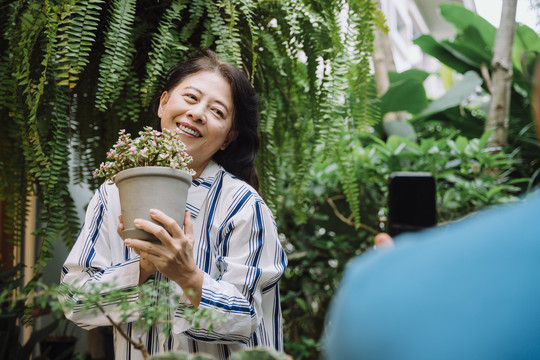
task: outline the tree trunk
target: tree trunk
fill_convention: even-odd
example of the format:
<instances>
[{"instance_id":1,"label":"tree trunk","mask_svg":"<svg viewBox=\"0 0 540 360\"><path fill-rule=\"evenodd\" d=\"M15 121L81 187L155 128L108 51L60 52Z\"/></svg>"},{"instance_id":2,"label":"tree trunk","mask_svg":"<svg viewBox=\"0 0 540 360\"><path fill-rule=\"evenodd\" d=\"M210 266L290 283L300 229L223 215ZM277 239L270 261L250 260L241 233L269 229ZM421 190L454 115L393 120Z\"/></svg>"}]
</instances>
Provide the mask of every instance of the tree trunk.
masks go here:
<instances>
[{"instance_id":1,"label":"tree trunk","mask_svg":"<svg viewBox=\"0 0 540 360\"><path fill-rule=\"evenodd\" d=\"M393 58L391 42L387 34L379 29L375 29L374 34L375 35L374 40L373 53L372 55L376 87L378 96L382 96L388 89L390 85L388 74L389 71L396 71L396 67ZM383 121L404 120L406 117L399 113L392 112L384 114ZM380 0L378 0L377 5L382 12L382 4Z\"/></svg>"},{"instance_id":2,"label":"tree trunk","mask_svg":"<svg viewBox=\"0 0 540 360\"><path fill-rule=\"evenodd\" d=\"M388 71L396 71L395 66L393 63L391 45L387 34L379 29L374 30L375 36L374 40L373 61L376 86L378 95L381 96L388 90L389 84Z\"/></svg>"},{"instance_id":3,"label":"tree trunk","mask_svg":"<svg viewBox=\"0 0 540 360\"><path fill-rule=\"evenodd\" d=\"M497 31L494 48L494 53L492 61L491 98L485 126L486 131L494 129L487 146L494 151L498 151L504 147L507 143L507 137L509 118L510 94L513 74L511 57L516 25L515 19L516 15L517 0L503 0L500 25Z\"/></svg>"}]
</instances>

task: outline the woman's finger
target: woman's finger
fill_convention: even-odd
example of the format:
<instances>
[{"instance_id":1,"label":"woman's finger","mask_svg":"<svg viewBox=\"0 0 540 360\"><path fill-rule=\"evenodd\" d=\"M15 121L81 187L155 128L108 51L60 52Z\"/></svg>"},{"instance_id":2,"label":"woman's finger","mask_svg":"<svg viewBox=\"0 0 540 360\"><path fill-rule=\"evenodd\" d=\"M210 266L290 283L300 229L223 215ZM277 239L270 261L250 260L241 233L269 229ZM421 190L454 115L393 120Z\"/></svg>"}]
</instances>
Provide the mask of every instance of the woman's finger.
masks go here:
<instances>
[{"instance_id":1,"label":"woman's finger","mask_svg":"<svg viewBox=\"0 0 540 360\"><path fill-rule=\"evenodd\" d=\"M145 240L135 239L129 238L125 240L126 247L127 246L134 249L137 253L144 253L147 255L152 255L159 256L161 255L159 246L155 246L152 242Z\"/></svg>"},{"instance_id":2,"label":"woman's finger","mask_svg":"<svg viewBox=\"0 0 540 360\"><path fill-rule=\"evenodd\" d=\"M121 233L124 229L123 222L121 214L119 217L118 215L119 223L117 227L117 231L120 236L121 234Z\"/></svg>"},{"instance_id":3,"label":"woman's finger","mask_svg":"<svg viewBox=\"0 0 540 360\"><path fill-rule=\"evenodd\" d=\"M178 223L172 218L161 211L156 209L151 209L150 214L153 219L161 223L166 227L170 234L174 238L178 238L184 235L184 232Z\"/></svg>"},{"instance_id":4,"label":"woman's finger","mask_svg":"<svg viewBox=\"0 0 540 360\"><path fill-rule=\"evenodd\" d=\"M188 241L189 250L192 250L194 245L193 226L193 224L191 218L191 213L188 211L185 212L184 223L184 232L186 237Z\"/></svg>"},{"instance_id":5,"label":"woman's finger","mask_svg":"<svg viewBox=\"0 0 540 360\"><path fill-rule=\"evenodd\" d=\"M140 229L152 234L163 244L166 245L170 244L171 235L169 233L163 226L159 225L147 220L143 219L135 219L134 224L137 229Z\"/></svg>"}]
</instances>

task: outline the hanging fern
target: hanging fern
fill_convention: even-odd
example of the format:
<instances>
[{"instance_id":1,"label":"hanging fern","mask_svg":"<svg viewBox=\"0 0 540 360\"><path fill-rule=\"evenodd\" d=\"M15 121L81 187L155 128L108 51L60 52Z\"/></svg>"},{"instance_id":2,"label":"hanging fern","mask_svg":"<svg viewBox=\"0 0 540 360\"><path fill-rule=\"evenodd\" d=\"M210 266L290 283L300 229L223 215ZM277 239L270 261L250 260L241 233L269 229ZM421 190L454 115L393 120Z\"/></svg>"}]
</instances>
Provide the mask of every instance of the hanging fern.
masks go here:
<instances>
[{"instance_id":1,"label":"hanging fern","mask_svg":"<svg viewBox=\"0 0 540 360\"><path fill-rule=\"evenodd\" d=\"M124 70L128 65L130 61L132 53L130 43L132 28L135 18L135 8L136 0L114 0L111 9L109 26L106 32L105 47L105 51L99 65L99 75L98 86L96 96L96 107L103 112L107 109L107 105L115 101L118 97L120 88L119 84L125 78L121 76L127 74Z\"/></svg>"},{"instance_id":2,"label":"hanging fern","mask_svg":"<svg viewBox=\"0 0 540 360\"><path fill-rule=\"evenodd\" d=\"M224 60L241 67L240 46L240 41L241 43L239 32L235 25L237 21L237 15L234 6L231 1L225 1L225 5L222 9L221 2L206 2L207 6L206 7L209 19L209 30L216 36L215 43L216 53ZM227 20L220 14L220 10L224 10L228 18Z\"/></svg>"},{"instance_id":3,"label":"hanging fern","mask_svg":"<svg viewBox=\"0 0 540 360\"><path fill-rule=\"evenodd\" d=\"M60 26L65 27L70 20L72 4L67 3L60 5L46 6L48 22L46 28L46 45L42 61L43 71L37 87L36 97L45 93L45 83L58 84L51 89L54 96L52 113L48 113L50 134L47 151L41 164L42 171L36 175L38 193L42 192L43 208L40 218L41 227L36 231L36 235L40 236L42 241L35 268L36 274L52 256L51 251L54 247L55 242L60 239L66 240L71 245L78 229L78 221L73 217L74 211L73 202L70 198L68 189L69 177L69 153L70 115L69 84L57 80L63 78L63 69L61 58L53 55L61 52L62 47L66 45L58 35ZM32 119L40 101L36 101L35 109L31 109L29 118ZM56 71L49 71L50 67Z\"/></svg>"},{"instance_id":4,"label":"hanging fern","mask_svg":"<svg viewBox=\"0 0 540 360\"><path fill-rule=\"evenodd\" d=\"M61 79L58 85L68 85L70 89L75 87L79 79L79 74L89 62L89 57L92 45L95 41L96 35L96 31L100 21L99 16L104 0L83 0L76 3L71 9L69 20L59 29L60 37L65 40L62 42L63 46L56 55L63 57L58 61L65 70L56 76Z\"/></svg>"},{"instance_id":5,"label":"hanging fern","mask_svg":"<svg viewBox=\"0 0 540 360\"><path fill-rule=\"evenodd\" d=\"M244 19L247 23L248 31L250 39L246 39L247 43L251 45L250 48L251 68L249 73L250 75L252 86L254 82L253 74L256 72L257 54L255 50L255 46L257 45L259 37L259 30L256 26L254 19L255 12L254 14L255 7L252 1L248 0L239 0L239 8L241 12L239 18Z\"/></svg>"},{"instance_id":6,"label":"hanging fern","mask_svg":"<svg viewBox=\"0 0 540 360\"><path fill-rule=\"evenodd\" d=\"M194 0L145 1L125 0L13 0L0 15L1 38L0 69L0 119L7 125L0 136L2 153L0 157L0 199L9 201L10 229L19 240L23 237L28 194L37 193L41 213L38 233L43 242L39 263L43 264L50 255L49 251L58 238L72 238L76 223L67 184L70 178L69 159L74 156L74 181L86 181L93 189L99 184L89 176L113 143L120 128L136 131L154 119L148 105L156 90L159 79L171 65L199 47L211 47L224 59L232 62L247 73L260 99L260 136L262 141L257 163L263 195L276 215L285 207L296 209L296 219L299 223L308 216L309 200L304 198L305 189L311 184L314 164L324 159L334 159L342 176L342 190L359 224L358 199L354 177L343 175L352 174L348 135L363 131L378 117L369 64L372 47L374 26L384 26L384 21L373 0L299 0L277 1L223 0L218 1Z\"/></svg>"},{"instance_id":7,"label":"hanging fern","mask_svg":"<svg viewBox=\"0 0 540 360\"><path fill-rule=\"evenodd\" d=\"M275 123L278 117L277 104L273 98L263 99L261 106L261 121L260 126L261 142L263 145L257 160L257 164L258 172L268 174L260 179L260 188L263 195L267 200L267 204L273 212L277 212L277 205L275 202L276 197L278 167L276 163L277 156L274 152L276 148L273 137Z\"/></svg>"},{"instance_id":8,"label":"hanging fern","mask_svg":"<svg viewBox=\"0 0 540 360\"><path fill-rule=\"evenodd\" d=\"M167 60L172 51L181 52L188 50L186 46L176 42L171 31L174 26L182 19L182 11L186 6L184 0L174 1L166 11L152 39L152 49L148 56L148 61L146 67L146 76L143 87L141 88L142 102L144 106L148 106L157 88L157 81L168 69L169 64Z\"/></svg>"}]
</instances>

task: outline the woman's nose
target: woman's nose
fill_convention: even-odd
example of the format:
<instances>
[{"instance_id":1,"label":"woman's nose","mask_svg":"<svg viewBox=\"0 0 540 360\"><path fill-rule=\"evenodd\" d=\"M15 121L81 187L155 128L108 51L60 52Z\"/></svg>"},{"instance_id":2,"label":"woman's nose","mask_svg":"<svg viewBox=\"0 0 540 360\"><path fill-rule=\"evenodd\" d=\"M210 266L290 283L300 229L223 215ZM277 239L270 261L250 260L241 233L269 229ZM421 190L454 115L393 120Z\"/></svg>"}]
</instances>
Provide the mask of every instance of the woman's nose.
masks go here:
<instances>
[{"instance_id":1,"label":"woman's nose","mask_svg":"<svg viewBox=\"0 0 540 360\"><path fill-rule=\"evenodd\" d=\"M186 115L194 121L206 122L205 121L205 112L203 104L199 103L200 104L195 104L191 106Z\"/></svg>"}]
</instances>

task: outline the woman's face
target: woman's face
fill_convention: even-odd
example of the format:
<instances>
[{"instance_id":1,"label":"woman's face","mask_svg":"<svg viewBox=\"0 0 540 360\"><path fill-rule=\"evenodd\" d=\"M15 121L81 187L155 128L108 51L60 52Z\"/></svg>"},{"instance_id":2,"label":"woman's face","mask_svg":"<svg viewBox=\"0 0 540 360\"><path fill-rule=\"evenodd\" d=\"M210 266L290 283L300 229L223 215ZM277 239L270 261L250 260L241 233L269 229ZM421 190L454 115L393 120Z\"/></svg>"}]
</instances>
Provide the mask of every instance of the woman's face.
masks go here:
<instances>
[{"instance_id":1,"label":"woman's face","mask_svg":"<svg viewBox=\"0 0 540 360\"><path fill-rule=\"evenodd\" d=\"M231 88L225 79L219 74L208 71L203 71L192 74L186 78L170 91L166 91L161 95L158 115L161 120L161 127L174 131L181 131L180 135L181 139L185 144L188 152L193 158L193 163L189 166L196 171L196 178L200 175L215 153L219 150L224 150L236 137L236 132L231 130L233 122L234 111Z\"/></svg>"}]
</instances>

